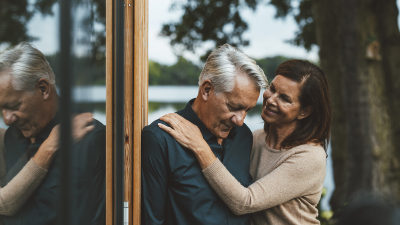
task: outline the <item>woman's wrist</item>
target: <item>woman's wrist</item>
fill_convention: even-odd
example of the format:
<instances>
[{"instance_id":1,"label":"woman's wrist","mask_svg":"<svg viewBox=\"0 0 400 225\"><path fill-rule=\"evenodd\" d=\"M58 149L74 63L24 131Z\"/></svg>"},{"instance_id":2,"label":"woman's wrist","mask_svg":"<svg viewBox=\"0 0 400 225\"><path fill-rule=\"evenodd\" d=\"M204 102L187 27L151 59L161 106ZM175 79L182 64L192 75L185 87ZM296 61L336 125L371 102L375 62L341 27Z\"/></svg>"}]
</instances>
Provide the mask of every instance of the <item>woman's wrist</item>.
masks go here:
<instances>
[{"instance_id":1,"label":"woman's wrist","mask_svg":"<svg viewBox=\"0 0 400 225\"><path fill-rule=\"evenodd\" d=\"M195 152L196 158L197 158L202 169L202 170L206 168L213 163L216 159L216 157L207 143L204 141L205 143L195 149L193 149L194 154Z\"/></svg>"},{"instance_id":2,"label":"woman's wrist","mask_svg":"<svg viewBox=\"0 0 400 225\"><path fill-rule=\"evenodd\" d=\"M50 166L52 160L57 150L57 146L56 146L51 143L49 144L45 141L41 146L34 156L33 159L34 160L36 164L45 169L48 169Z\"/></svg>"},{"instance_id":3,"label":"woman's wrist","mask_svg":"<svg viewBox=\"0 0 400 225\"><path fill-rule=\"evenodd\" d=\"M203 139L200 140L196 142L194 146L189 146L190 150L191 148L193 152L194 152L196 156L201 154L205 154L204 153L211 150L209 146L205 140Z\"/></svg>"}]
</instances>

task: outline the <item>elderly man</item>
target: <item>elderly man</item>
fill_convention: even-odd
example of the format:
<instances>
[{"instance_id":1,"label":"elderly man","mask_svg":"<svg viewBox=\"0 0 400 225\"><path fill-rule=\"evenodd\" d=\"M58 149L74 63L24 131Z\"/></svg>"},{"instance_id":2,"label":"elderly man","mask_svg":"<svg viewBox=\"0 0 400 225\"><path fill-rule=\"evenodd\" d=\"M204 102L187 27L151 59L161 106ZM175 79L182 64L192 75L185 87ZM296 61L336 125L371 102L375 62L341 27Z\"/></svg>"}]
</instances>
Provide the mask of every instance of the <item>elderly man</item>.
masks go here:
<instances>
[{"instance_id":1,"label":"elderly man","mask_svg":"<svg viewBox=\"0 0 400 225\"><path fill-rule=\"evenodd\" d=\"M252 183L252 179L249 173L249 162L253 139L251 131L243 122L247 112L255 106L261 90L267 86L267 80L264 74L255 61L237 49L226 44L214 51L209 57L199 78L199 89L198 96L190 101L184 109L176 112L199 127L202 134L214 153L223 163L230 172L240 183L246 187ZM157 125L163 121L157 120L143 129L142 138L142 224L200 225L245 224L250 224L249 215L238 216L233 214L213 190L204 177L195 155L178 144L173 137L160 129Z\"/></svg>"},{"instance_id":2,"label":"elderly man","mask_svg":"<svg viewBox=\"0 0 400 225\"><path fill-rule=\"evenodd\" d=\"M0 54L0 107L3 113L5 124L9 126L5 135L7 182L13 178L36 152L43 142L49 135L53 127L59 123L57 102L58 98L55 85L55 76L49 64L41 52L27 43L24 42ZM71 151L70 173L72 176L68 188L69 205L64 206L68 208L68 224L80 224L84 225L93 224L105 224L105 126L96 121L94 131L89 134L78 143L74 145ZM58 199L60 199L61 168L62 154L56 154L47 176L25 204L14 216L3 216L4 225L13 225L18 224L25 225L41 225L56 224L60 206Z\"/></svg>"}]
</instances>

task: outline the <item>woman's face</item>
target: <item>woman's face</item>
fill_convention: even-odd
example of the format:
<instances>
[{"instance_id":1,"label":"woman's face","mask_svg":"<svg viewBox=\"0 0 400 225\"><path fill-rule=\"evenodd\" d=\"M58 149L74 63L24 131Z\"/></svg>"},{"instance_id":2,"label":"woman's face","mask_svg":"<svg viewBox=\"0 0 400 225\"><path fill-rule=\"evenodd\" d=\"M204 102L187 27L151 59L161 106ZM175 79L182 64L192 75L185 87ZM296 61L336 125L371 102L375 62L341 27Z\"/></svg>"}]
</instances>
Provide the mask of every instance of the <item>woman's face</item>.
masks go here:
<instances>
[{"instance_id":1,"label":"woman's face","mask_svg":"<svg viewBox=\"0 0 400 225\"><path fill-rule=\"evenodd\" d=\"M277 75L271 83L268 89L264 92L263 97L263 108L261 117L264 121L272 126L278 127L287 126L289 128L293 127L293 130L298 120L307 117L305 110L302 110L300 104L299 100L300 90L300 84L288 78L281 75Z\"/></svg>"}]
</instances>

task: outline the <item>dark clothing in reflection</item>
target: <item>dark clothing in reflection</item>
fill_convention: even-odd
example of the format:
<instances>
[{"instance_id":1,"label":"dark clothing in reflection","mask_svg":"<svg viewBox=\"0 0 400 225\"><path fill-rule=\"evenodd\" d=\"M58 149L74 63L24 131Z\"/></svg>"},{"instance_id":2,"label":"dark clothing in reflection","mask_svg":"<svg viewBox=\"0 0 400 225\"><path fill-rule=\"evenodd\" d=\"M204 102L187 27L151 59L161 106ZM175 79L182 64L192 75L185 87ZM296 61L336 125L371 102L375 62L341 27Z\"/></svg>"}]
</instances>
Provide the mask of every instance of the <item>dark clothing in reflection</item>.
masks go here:
<instances>
[{"instance_id":1,"label":"dark clothing in reflection","mask_svg":"<svg viewBox=\"0 0 400 225\"><path fill-rule=\"evenodd\" d=\"M171 225L240 225L250 224L250 215L237 216L233 214L208 183L194 154L189 150L184 148L170 135L158 127L158 123L165 123L160 120L156 120L144 129L142 133L142 225L166 224ZM245 187L249 186L253 181L249 171L249 161L253 140L252 133L246 125L233 128L227 138L223 141L223 145L218 144L216 137L210 132L194 112L191 106L194 100L191 100L184 109L176 112L198 126L204 138L214 153L238 181Z\"/></svg>"},{"instance_id":2,"label":"dark clothing in reflection","mask_svg":"<svg viewBox=\"0 0 400 225\"><path fill-rule=\"evenodd\" d=\"M73 145L70 151L70 168L69 173L71 177L69 180L68 195L69 203L67 207L70 213L67 216L69 220L69 224L80 225L92 225L105 224L105 126L95 120L95 129L84 137L81 141ZM15 216L3 216L4 225L44 225L57 224L57 212L60 207L58 199L60 199L61 177L62 154L57 152L47 175L41 184ZM30 140L21 136L21 132L15 125L11 125L7 130L5 136L6 158L7 171L6 180L7 183L19 172L28 161L35 154L42 143L49 135L53 127L58 124L57 116L43 129L37 137L35 143L30 144Z\"/></svg>"}]
</instances>

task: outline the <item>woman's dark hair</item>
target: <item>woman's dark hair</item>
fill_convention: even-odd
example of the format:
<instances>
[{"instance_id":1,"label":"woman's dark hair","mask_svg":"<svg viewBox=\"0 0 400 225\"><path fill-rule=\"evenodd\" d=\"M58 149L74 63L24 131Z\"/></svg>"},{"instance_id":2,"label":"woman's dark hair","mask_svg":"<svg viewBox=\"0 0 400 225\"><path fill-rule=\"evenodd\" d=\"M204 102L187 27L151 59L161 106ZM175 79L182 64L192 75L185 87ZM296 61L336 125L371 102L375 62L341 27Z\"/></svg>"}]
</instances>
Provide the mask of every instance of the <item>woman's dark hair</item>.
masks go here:
<instances>
[{"instance_id":1,"label":"woman's dark hair","mask_svg":"<svg viewBox=\"0 0 400 225\"><path fill-rule=\"evenodd\" d=\"M297 60L295 59L286 61L280 64L276 70L275 75L281 75L299 83L301 88L299 97L300 105L303 108L310 106L313 108L312 114L303 119L299 120L295 129L282 143L282 147L289 148L308 143L316 143L321 144L326 151L330 138L330 130L332 118L332 113L329 86L325 75L322 69L306 60ZM265 123L264 129L267 133L269 129L269 124Z\"/></svg>"}]
</instances>

